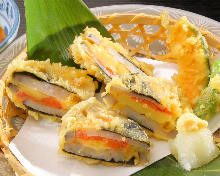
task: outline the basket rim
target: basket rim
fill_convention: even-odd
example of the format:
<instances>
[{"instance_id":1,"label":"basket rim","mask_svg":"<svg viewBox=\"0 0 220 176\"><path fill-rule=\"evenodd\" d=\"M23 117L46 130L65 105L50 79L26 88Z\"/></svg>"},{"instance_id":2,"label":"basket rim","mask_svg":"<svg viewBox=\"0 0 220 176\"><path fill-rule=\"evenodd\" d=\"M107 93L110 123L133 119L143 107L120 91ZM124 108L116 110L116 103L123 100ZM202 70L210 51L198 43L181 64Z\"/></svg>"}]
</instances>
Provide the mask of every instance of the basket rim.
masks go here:
<instances>
[{"instance_id":1,"label":"basket rim","mask_svg":"<svg viewBox=\"0 0 220 176\"><path fill-rule=\"evenodd\" d=\"M209 17L203 16L205 15L197 14L197 13L186 10L181 9L172 7L164 6L153 5L141 4L140 3L136 4L135 3L133 4L124 4L114 5L100 6L92 8L90 8L91 11L95 13L97 13L96 11L100 10L100 9L108 11L110 11L117 8L118 6L122 10L130 8L131 9L135 9L131 11L128 11L128 13L132 12L132 14L143 13L145 12L139 12L135 13L134 11L140 10L144 10L146 8L151 8L157 10L167 10L169 13L169 10L176 10L183 13L187 12L188 14L186 15L194 15L196 17L201 17L214 23L218 24L218 27L220 27L220 22ZM140 7L138 10L137 7ZM104 13L107 14L109 13ZM150 13L145 13L148 14Z\"/></svg>"}]
</instances>

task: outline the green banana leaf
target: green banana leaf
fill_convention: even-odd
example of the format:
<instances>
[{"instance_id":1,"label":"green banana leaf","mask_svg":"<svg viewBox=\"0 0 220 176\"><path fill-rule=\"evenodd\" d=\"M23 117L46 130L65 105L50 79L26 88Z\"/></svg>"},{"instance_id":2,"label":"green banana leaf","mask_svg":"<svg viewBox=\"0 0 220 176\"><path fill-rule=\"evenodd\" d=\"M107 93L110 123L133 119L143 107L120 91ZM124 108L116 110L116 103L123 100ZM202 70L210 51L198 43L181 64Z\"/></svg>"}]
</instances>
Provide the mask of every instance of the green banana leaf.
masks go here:
<instances>
[{"instance_id":1,"label":"green banana leaf","mask_svg":"<svg viewBox=\"0 0 220 176\"><path fill-rule=\"evenodd\" d=\"M140 171L132 175L135 176L220 176L220 157L217 158L208 164L201 167L200 168L191 170L190 172L183 169L180 166L176 160L172 155L170 155L163 159L162 159L159 161Z\"/></svg>"},{"instance_id":2,"label":"green banana leaf","mask_svg":"<svg viewBox=\"0 0 220 176\"><path fill-rule=\"evenodd\" d=\"M27 51L29 59L38 60L45 60L50 58L51 62L60 62L64 65L72 66L76 66L76 65L69 55L68 50L69 45L73 42L75 36L80 34L86 26L90 27L94 27L100 31L103 36L111 38L111 36L105 28L99 21L95 16L81 0L25 0L26 27L27 35Z\"/></svg>"}]
</instances>

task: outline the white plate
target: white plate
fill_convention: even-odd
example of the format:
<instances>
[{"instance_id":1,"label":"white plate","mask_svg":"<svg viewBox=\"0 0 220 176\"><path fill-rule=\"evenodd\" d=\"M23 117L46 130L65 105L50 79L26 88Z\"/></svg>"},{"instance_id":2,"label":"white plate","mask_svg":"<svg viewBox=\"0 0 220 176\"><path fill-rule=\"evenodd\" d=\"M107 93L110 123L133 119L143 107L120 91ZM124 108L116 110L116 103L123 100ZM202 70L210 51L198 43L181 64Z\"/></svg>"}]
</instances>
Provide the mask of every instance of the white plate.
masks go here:
<instances>
[{"instance_id":1,"label":"white plate","mask_svg":"<svg viewBox=\"0 0 220 176\"><path fill-rule=\"evenodd\" d=\"M178 18L182 16L187 16L189 20L190 21L194 24L203 27L207 29L216 35L220 37L220 23L211 19L205 17L197 14L185 11L172 8L158 6L138 5L116 5L114 6L109 6L93 8L92 11L97 15L107 14L118 13L145 13L150 14L159 15L162 10L167 10L172 18ZM12 43L11 46L0 55L0 75L1 77L7 67L8 63L25 48L26 44L26 36L24 35ZM88 176L88 171L83 172L83 169L85 169L89 167L76 164L81 168L81 171L76 173L75 174L74 170L72 175L83 175L87 174ZM128 175L132 173L130 168L126 168L128 169L119 169L118 175ZM45 167L41 168L36 168L43 171L42 173L47 173L49 172L47 167L45 164ZM97 172L105 172L105 169L99 166L97 168ZM114 175L118 172L114 169L113 168L111 173L106 174ZM96 173L93 169L93 175L98 175L98 173ZM17 147L13 145L11 146L17 149L16 150L20 149L18 148L20 147L16 148ZM37 122L31 121L27 122L30 123L35 123ZM44 130L42 128L41 135ZM23 152L21 148L21 150L17 152ZM25 163L29 165L33 163ZM61 175L59 174L55 174L54 172L54 175ZM20 142L22 146L22 141L20 141ZM38 170L36 170L35 175L37 171ZM56 143L57 141L53 142Z\"/></svg>"}]
</instances>

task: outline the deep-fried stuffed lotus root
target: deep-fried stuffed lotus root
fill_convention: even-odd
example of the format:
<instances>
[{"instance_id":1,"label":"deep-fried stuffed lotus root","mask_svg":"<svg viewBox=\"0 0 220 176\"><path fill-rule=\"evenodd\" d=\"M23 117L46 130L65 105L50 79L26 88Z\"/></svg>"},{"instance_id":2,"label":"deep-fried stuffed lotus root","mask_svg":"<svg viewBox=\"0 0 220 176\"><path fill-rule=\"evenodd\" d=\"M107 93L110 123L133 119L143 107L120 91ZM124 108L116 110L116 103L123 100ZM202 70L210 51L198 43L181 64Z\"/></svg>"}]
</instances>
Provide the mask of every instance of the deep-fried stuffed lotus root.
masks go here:
<instances>
[{"instance_id":1,"label":"deep-fried stuffed lotus root","mask_svg":"<svg viewBox=\"0 0 220 176\"><path fill-rule=\"evenodd\" d=\"M150 130L155 136L159 138L166 139L173 137L173 132L176 126L176 121L182 112L181 108L181 104L178 97L177 87L170 81L162 78L158 78L147 76L143 76L139 74L127 74L120 77L114 77L110 83L106 85L107 98L109 95L113 97L116 101L114 106L123 110L126 115L137 122L142 126ZM105 98L107 104L109 99Z\"/></svg>"},{"instance_id":2,"label":"deep-fried stuffed lotus root","mask_svg":"<svg viewBox=\"0 0 220 176\"><path fill-rule=\"evenodd\" d=\"M106 83L108 83L112 77L118 75L122 75L125 73L139 73L143 75L152 75L153 66L145 63L137 61L137 59L129 56L128 51L119 44L111 41L111 39L103 37L100 34L95 28L86 28L83 34L75 38L74 42L70 47L70 55L73 56L75 62L81 65L81 67L87 69L90 74L96 77L99 81L103 81Z\"/></svg>"},{"instance_id":3,"label":"deep-fried stuffed lotus root","mask_svg":"<svg viewBox=\"0 0 220 176\"><path fill-rule=\"evenodd\" d=\"M81 102L74 106L63 116L60 131L60 152L67 154L83 161L89 164L95 164L100 163L108 165L122 164L127 165L144 165L148 163L149 159L149 149L150 145L147 134L145 132L137 123L124 117L119 115L113 111L107 110L105 105L99 102L96 98L92 97L92 98Z\"/></svg>"},{"instance_id":4,"label":"deep-fried stuffed lotus root","mask_svg":"<svg viewBox=\"0 0 220 176\"><path fill-rule=\"evenodd\" d=\"M13 103L18 107L28 111L29 115L34 116L36 119L40 115L44 117L53 117L58 118L62 116L69 110L71 106L81 101L81 100L85 100L93 96L95 92L96 87L91 77L87 76L87 72L82 70L78 70L71 67L63 66L59 63L50 63L49 60L45 61L41 61L27 60L23 59L24 54L23 56L12 61L7 70L6 89L7 94Z\"/></svg>"}]
</instances>

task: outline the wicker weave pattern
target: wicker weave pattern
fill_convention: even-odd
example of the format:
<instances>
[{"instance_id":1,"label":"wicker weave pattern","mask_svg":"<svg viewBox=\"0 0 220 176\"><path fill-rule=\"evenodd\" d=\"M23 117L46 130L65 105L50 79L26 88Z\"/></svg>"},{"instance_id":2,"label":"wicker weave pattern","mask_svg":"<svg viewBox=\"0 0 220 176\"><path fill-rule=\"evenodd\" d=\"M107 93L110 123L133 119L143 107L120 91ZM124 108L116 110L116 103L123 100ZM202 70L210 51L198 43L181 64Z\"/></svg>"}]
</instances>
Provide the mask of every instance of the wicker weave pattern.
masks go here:
<instances>
[{"instance_id":1,"label":"wicker weave pattern","mask_svg":"<svg viewBox=\"0 0 220 176\"><path fill-rule=\"evenodd\" d=\"M100 21L106 26L108 30L115 38L115 40L121 44L130 51L130 55L141 54L148 58L152 58L158 60L176 63L176 60L172 58L166 53L167 47L164 45L167 38L167 31L161 24L161 18L158 16L149 15L145 14L115 14L111 15L105 15L99 17ZM220 48L220 38L219 38L205 29L199 28L201 32L206 39L210 47L214 48L217 52ZM136 45L132 44L129 40L132 35L134 42L136 39ZM170 24L175 23L175 20L171 19L169 20ZM158 53L155 52L155 48L161 51ZM130 28L126 28L125 24L126 25L130 25ZM159 30L155 30L156 27ZM157 46L153 45L157 43Z\"/></svg>"},{"instance_id":2,"label":"wicker weave pattern","mask_svg":"<svg viewBox=\"0 0 220 176\"><path fill-rule=\"evenodd\" d=\"M166 55L164 50L159 54L157 55L153 53L150 47L150 46L153 42L157 40L161 44L165 42L167 37L167 30L162 26L160 21L161 21L159 17L151 16L147 16L149 17L147 21L143 19L145 23L143 23L142 19L145 15L144 14L140 14L132 16L127 16L126 14L126 18L131 20L123 21L125 23L119 23L117 22L122 22L125 16L123 15L113 14L115 15L107 16L101 16L100 19L101 21L106 20L104 23L108 27L109 24L113 25L107 30L114 36L119 33L120 37L116 38L116 41L120 43L124 47L130 50L130 55L141 54L145 56L150 58L154 58L160 60L164 60L166 59ZM133 40L136 40L136 46L130 42L129 41L129 37L131 37L131 35ZM130 29L125 27L126 23L130 25Z\"/></svg>"}]
</instances>

